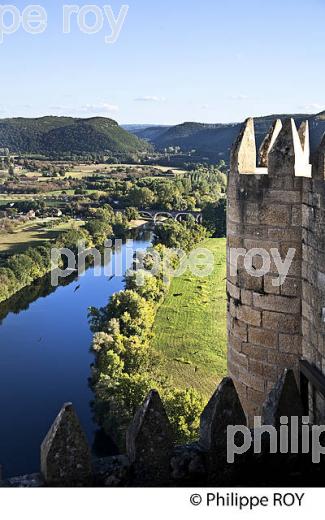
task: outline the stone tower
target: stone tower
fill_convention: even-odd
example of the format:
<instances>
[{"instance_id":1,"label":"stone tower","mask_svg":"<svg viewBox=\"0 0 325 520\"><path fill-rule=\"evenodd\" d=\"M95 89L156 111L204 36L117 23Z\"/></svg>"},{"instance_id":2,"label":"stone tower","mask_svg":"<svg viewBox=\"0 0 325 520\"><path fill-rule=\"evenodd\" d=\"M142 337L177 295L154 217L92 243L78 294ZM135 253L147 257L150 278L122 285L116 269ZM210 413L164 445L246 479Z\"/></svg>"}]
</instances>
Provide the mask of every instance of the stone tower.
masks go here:
<instances>
[{"instance_id":1,"label":"stone tower","mask_svg":"<svg viewBox=\"0 0 325 520\"><path fill-rule=\"evenodd\" d=\"M292 118L282 123L278 119L272 126L257 153L253 119L247 119L232 151L230 172L228 184L227 246L228 342L228 371L234 382L251 425L255 416L261 415L261 407L266 395L280 376L284 368L293 368L298 379L299 361L303 355L303 322L302 318L303 298L303 218L304 182L311 182L312 168L309 162L309 137L308 122L302 124L298 131ZM286 279L279 277L278 263L285 260L288 254L293 257ZM324 171L324 153L320 158L319 162Z\"/></svg>"}]
</instances>

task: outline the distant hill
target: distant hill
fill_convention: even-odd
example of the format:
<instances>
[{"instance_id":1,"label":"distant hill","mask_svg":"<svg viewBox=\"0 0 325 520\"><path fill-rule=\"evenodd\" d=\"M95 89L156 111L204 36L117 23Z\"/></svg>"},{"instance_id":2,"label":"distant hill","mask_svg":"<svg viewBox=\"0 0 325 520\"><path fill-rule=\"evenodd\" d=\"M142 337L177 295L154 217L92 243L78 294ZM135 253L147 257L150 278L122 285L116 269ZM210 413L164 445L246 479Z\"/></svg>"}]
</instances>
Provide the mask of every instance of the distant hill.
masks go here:
<instances>
[{"instance_id":1,"label":"distant hill","mask_svg":"<svg viewBox=\"0 0 325 520\"><path fill-rule=\"evenodd\" d=\"M215 163L223 158L228 164L231 147L239 132L242 123L222 124L208 124L192 122L186 122L175 126L153 125L129 125L119 126L117 122L109 118L99 117L84 119L79 118L46 116L39 118L22 118L0 119L0 148L9 148L12 153L76 154L93 153L110 153L114 155L128 155L150 150L151 146L160 151L170 147L179 146L183 152L189 152L195 150L194 156L199 160L207 159ZM258 147L275 118L284 119L288 117L294 117L298 125L305 119L309 119L311 134L311 147L313 151L319 143L325 131L325 111L315 115L305 114L292 114L272 115L255 118L255 128Z\"/></svg>"},{"instance_id":2,"label":"distant hill","mask_svg":"<svg viewBox=\"0 0 325 520\"><path fill-rule=\"evenodd\" d=\"M150 142L154 142L161 135L173 127L162 125L150 125L152 126L144 125L124 125L123 128L132 133L136 135L140 138L146 140Z\"/></svg>"},{"instance_id":3,"label":"distant hill","mask_svg":"<svg viewBox=\"0 0 325 520\"><path fill-rule=\"evenodd\" d=\"M156 149L161 150L170 147L179 146L183 152L188 152L193 150L197 151L195 155L215 161L222 159L228 163L231 147L237 136L240 130L242 123L223 124L208 124L191 122L187 122L182 124L170 127L156 126L146 128L133 131L137 136L146 139L154 145ZM319 143L325 131L325 112L316 115L304 114L278 114L255 118L255 126L257 145L259 146L262 140L273 122L276 118L284 119L290 117L294 117L298 126L304 120L308 119L310 124L311 136L311 147L313 151Z\"/></svg>"},{"instance_id":4,"label":"distant hill","mask_svg":"<svg viewBox=\"0 0 325 520\"><path fill-rule=\"evenodd\" d=\"M95 117L87 119L64 117L47 116L39 118L22 118L0 119L0 147L9 148L12 153L73 153L77 154L110 152L114 154L124 154L141 152L150 148L147 142L141 140L136 136L121 128L116 121L102 117Z\"/></svg>"}]
</instances>

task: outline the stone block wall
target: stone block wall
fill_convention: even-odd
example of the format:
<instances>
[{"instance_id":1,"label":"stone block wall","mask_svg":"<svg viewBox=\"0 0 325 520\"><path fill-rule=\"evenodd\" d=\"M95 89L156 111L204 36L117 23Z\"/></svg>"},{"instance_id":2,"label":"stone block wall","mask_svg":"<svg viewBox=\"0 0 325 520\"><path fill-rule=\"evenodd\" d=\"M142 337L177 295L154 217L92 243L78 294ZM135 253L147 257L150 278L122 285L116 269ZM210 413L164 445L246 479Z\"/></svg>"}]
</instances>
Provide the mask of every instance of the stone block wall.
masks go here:
<instances>
[{"instance_id":1,"label":"stone block wall","mask_svg":"<svg viewBox=\"0 0 325 520\"><path fill-rule=\"evenodd\" d=\"M228 343L228 371L234 381L249 422L252 426L254 416L260 416L262 403L285 366L293 368L298 383L299 379L299 362L302 356L325 372L324 347L324 318L321 307L325 307L325 214L325 175L320 179L319 171L312 173L310 161L308 123L303 123L298 131L292 118L283 123L276 121L262 144L257 155L253 120L248 118L233 148L228 186L227 247ZM279 280L277 261L284 261L289 252L294 255L286 278ZM324 171L324 155L317 160ZM240 250L251 253L249 257L239 256ZM325 410L324 403L319 403L320 407Z\"/></svg>"},{"instance_id":2,"label":"stone block wall","mask_svg":"<svg viewBox=\"0 0 325 520\"><path fill-rule=\"evenodd\" d=\"M303 190L302 223L302 330L303 335L302 352L303 357L325 374L325 181L324 162L316 159L313 171L313 179L304 179ZM315 423L323 423L325 419L325 403L324 398L310 386L309 393L309 406L311 419ZM318 154L322 155L324 140Z\"/></svg>"}]
</instances>

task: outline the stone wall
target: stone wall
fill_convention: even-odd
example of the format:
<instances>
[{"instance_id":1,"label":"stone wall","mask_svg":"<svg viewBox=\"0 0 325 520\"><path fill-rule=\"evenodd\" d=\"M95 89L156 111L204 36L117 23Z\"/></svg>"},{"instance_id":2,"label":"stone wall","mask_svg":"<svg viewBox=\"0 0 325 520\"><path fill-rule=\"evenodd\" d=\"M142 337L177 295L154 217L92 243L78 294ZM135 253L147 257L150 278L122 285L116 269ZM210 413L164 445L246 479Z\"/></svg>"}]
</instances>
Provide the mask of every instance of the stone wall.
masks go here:
<instances>
[{"instance_id":1,"label":"stone wall","mask_svg":"<svg viewBox=\"0 0 325 520\"><path fill-rule=\"evenodd\" d=\"M298 131L293 120L275 122L257 154L255 145L254 122L250 118L245 124L233 148L228 187L227 269L228 317L228 370L234 381L250 424L256 415L261 415L261 407L267 393L274 384L284 367L292 367L299 382L299 360L304 357L324 372L324 317L321 309L325 307L325 214L324 154L320 151L316 166L312 169L310 159L308 123L303 123ZM272 256L279 254L283 261L290 249L295 253L285 282L279 285L277 266ZM238 260L233 253L237 248L252 252L252 264L254 272L248 270L242 255ZM269 255L272 259L269 271L258 278L262 264L266 267ZM314 396L315 406L325 411L324 403ZM264 256L254 255L254 247L265 250Z\"/></svg>"},{"instance_id":2,"label":"stone wall","mask_svg":"<svg viewBox=\"0 0 325 520\"><path fill-rule=\"evenodd\" d=\"M325 138L313 164L313 179L304 179L303 192L302 221L302 252L302 330L303 334L302 351L303 357L316 367L324 374L325 370L325 175L324 160ZM316 423L322 423L325 419L325 402L322 396L310 387L309 394L311 419Z\"/></svg>"},{"instance_id":3,"label":"stone wall","mask_svg":"<svg viewBox=\"0 0 325 520\"><path fill-rule=\"evenodd\" d=\"M310 337L303 339L306 329L301 316L309 311L309 317L313 322L315 310L303 297L311 296L312 288L302 283L305 266L302 256L305 252L303 223L308 219L310 228L309 233L318 233L316 240L318 248L321 243L323 216L319 207L317 211L318 223L310 221L316 208L315 203L321 204L321 196L315 196L315 190L323 189L323 183L312 179L311 165L309 161L309 144L308 123L303 123L298 131L292 118L283 123L276 121L262 144L258 154L255 146L254 121L248 118L233 148L228 187L228 241L227 245L228 259L227 289L228 297L228 363L229 373L234 380L250 424L256 415L260 415L263 400L285 366L293 368L298 382L299 362L303 354L310 361ZM285 283L280 282L274 254L279 255L283 261L290 250L295 252ZM252 253L254 274L249 271L242 255L237 259L233 252L237 249ZM316 271L320 269L321 259L314 263L313 252L309 250L310 263ZM268 272L258 277L262 265L267 266L269 256L272 260ZM306 210L306 186L310 187L308 199L311 206ZM318 325L317 348L320 348L321 332ZM256 248L264 250L263 255L253 254ZM313 298L319 315L319 299ZM310 334L315 329L310 325ZM315 271L314 278L316 283L317 275Z\"/></svg>"}]
</instances>

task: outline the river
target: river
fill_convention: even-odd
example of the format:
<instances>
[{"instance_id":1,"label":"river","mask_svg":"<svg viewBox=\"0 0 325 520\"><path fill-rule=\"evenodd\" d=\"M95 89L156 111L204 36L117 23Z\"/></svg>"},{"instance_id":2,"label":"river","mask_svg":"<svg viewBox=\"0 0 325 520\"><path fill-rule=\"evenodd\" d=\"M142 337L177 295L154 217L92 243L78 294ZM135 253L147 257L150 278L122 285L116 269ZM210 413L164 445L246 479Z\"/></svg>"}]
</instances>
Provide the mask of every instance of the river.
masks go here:
<instances>
[{"instance_id":1,"label":"river","mask_svg":"<svg viewBox=\"0 0 325 520\"><path fill-rule=\"evenodd\" d=\"M90 266L83 276L67 281L55 289L51 287L48 277L33 284L0 306L0 464L3 468L3 477L7 477L40 471L40 445L63 403L72 401L94 453L103 454L103 445L108 452L114 452L114 447L107 441L103 442L101 433L92 416L91 403L93 395L89 385L90 367L93 361L93 354L89 351L92 337L87 316L89 306L101 307L105 305L112 294L124 288L123 276L116 276L110 280L102 271L101 276L94 277L94 269ZM135 249L145 249L150 245L151 234L144 232L134 242ZM120 253L114 252L110 261L114 269L117 254L121 255L123 262L123 275L129 266L124 244Z\"/></svg>"}]
</instances>

